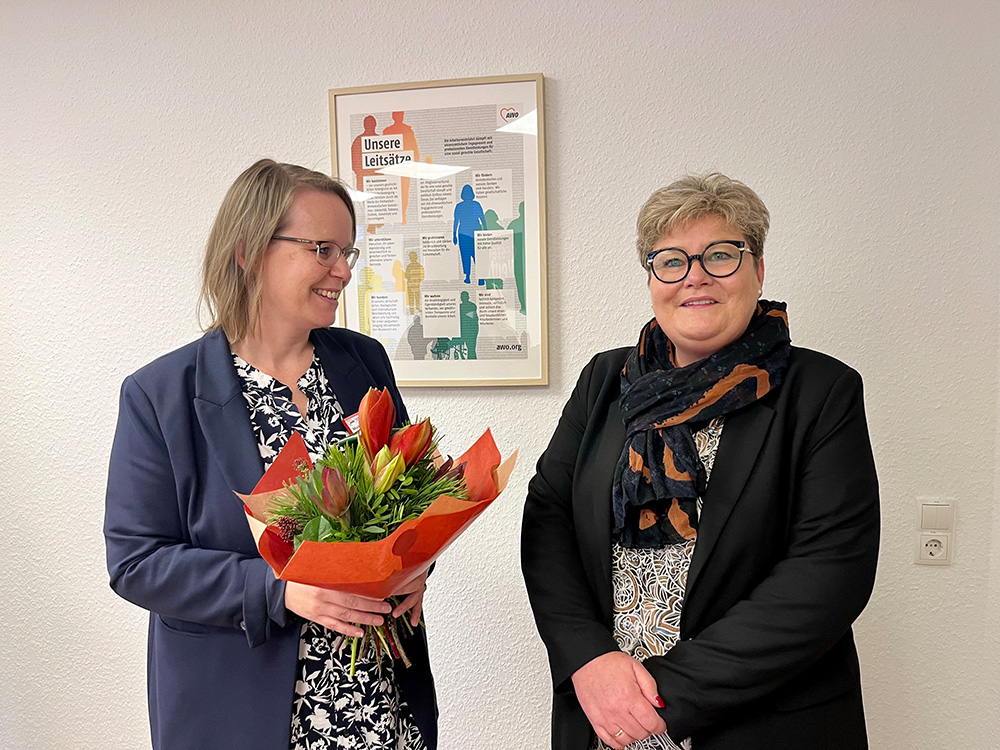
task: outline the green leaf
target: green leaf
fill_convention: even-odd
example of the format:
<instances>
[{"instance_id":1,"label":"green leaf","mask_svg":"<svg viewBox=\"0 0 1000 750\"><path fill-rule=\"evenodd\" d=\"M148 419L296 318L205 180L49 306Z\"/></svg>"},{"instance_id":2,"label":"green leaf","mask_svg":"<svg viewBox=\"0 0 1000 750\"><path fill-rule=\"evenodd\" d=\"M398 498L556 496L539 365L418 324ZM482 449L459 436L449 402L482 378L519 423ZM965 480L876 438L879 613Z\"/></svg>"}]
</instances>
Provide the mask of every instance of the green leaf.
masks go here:
<instances>
[{"instance_id":1,"label":"green leaf","mask_svg":"<svg viewBox=\"0 0 1000 750\"><path fill-rule=\"evenodd\" d=\"M320 516L317 520L319 521L319 525L317 535L318 540L325 540L330 534L333 529L332 525L326 516Z\"/></svg>"},{"instance_id":2,"label":"green leaf","mask_svg":"<svg viewBox=\"0 0 1000 750\"><path fill-rule=\"evenodd\" d=\"M303 541L319 541L320 538L319 531L321 527L321 522L326 519L322 517L312 519L306 524L301 534Z\"/></svg>"}]
</instances>

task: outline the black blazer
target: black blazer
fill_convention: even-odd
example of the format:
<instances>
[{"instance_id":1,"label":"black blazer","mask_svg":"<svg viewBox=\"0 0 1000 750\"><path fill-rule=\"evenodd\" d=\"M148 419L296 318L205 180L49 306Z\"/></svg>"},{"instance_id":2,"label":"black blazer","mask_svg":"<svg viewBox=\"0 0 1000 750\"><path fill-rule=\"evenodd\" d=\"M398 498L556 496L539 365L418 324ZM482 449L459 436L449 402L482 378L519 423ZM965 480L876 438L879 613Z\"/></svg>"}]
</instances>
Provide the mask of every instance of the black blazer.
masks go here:
<instances>
[{"instance_id":1,"label":"black blazer","mask_svg":"<svg viewBox=\"0 0 1000 750\"><path fill-rule=\"evenodd\" d=\"M277 579L257 550L240 502L232 492L250 492L262 475L263 465L228 342L218 328L190 344L151 363L125 380L122 389L119 419L111 455L104 527L111 587L121 596L149 611L148 688L152 745L156 749L271 750L288 747L301 619L284 609L284 582ZM369 387L388 387L400 421L407 418L384 348L372 339L344 329L316 329L310 336L328 379L347 415L353 413ZM429 750L436 748L437 707L423 630L419 628L405 646L414 666L396 670L400 687Z\"/></svg>"},{"instance_id":2,"label":"black blazer","mask_svg":"<svg viewBox=\"0 0 1000 750\"><path fill-rule=\"evenodd\" d=\"M877 481L864 412L860 375L839 361L810 350L793 348L785 383L755 403L727 416L702 511L698 538L689 571L678 643L665 655L644 661L667 707L658 710L675 742L691 735L697 750L867 748L860 688L860 671L850 626L867 604L874 582L879 540L879 515ZM522 530L522 568L538 629L548 652L554 687L552 746L558 750L587 750L593 732L573 692L571 674L598 655L619 649L614 639L611 571L612 481L626 435L618 406L621 370L630 348L600 353L585 368L529 485Z\"/></svg>"}]
</instances>

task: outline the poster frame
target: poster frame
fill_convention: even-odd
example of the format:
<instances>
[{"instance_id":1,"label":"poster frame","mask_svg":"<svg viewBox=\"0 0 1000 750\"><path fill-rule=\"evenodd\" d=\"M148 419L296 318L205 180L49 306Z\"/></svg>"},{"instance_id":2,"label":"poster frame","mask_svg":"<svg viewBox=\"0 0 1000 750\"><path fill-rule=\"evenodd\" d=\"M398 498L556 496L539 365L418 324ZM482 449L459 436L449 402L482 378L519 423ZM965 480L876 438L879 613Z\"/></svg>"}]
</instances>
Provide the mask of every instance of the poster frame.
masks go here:
<instances>
[{"instance_id":1,"label":"poster frame","mask_svg":"<svg viewBox=\"0 0 1000 750\"><path fill-rule=\"evenodd\" d=\"M533 209L533 220L524 220L523 245L523 285L531 305L523 302L526 331L531 333L528 359L444 359L431 377L425 363L390 357L398 385L408 387L496 386L535 386L548 384L545 165L545 137L543 95L543 74L532 74L450 79L329 89L329 103L332 173L353 189L357 180L351 162L342 165L341 155L348 154L357 134L342 126L346 117L366 110L366 102L378 102L377 111L385 111L386 94L405 94L406 110L433 110L444 97L455 96L457 87L463 87L461 94L503 102L505 93L516 83L519 95L528 90L523 84L529 84L534 100L524 104L525 115L534 113L536 132L532 169L525 169L523 193L529 209ZM342 296L337 324L354 330L361 330L357 300L357 274L354 280ZM364 239L366 230L359 211L357 236ZM531 157L525 148L525 163Z\"/></svg>"}]
</instances>

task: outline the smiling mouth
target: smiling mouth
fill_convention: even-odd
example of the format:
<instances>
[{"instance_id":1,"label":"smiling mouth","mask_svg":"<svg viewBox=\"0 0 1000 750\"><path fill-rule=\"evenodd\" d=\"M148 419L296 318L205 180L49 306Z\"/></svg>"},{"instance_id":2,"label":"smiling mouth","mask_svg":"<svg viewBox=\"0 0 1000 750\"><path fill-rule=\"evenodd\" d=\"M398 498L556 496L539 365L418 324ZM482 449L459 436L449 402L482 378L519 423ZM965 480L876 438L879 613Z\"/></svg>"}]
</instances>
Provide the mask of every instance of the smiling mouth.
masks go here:
<instances>
[{"instance_id":1,"label":"smiling mouth","mask_svg":"<svg viewBox=\"0 0 1000 750\"><path fill-rule=\"evenodd\" d=\"M707 306L717 304L717 300L698 300L694 301L690 301L682 303L681 307Z\"/></svg>"},{"instance_id":2,"label":"smiling mouth","mask_svg":"<svg viewBox=\"0 0 1000 750\"><path fill-rule=\"evenodd\" d=\"M323 297L334 301L338 300L340 295L340 291L327 290L321 289L313 289L314 292Z\"/></svg>"}]
</instances>

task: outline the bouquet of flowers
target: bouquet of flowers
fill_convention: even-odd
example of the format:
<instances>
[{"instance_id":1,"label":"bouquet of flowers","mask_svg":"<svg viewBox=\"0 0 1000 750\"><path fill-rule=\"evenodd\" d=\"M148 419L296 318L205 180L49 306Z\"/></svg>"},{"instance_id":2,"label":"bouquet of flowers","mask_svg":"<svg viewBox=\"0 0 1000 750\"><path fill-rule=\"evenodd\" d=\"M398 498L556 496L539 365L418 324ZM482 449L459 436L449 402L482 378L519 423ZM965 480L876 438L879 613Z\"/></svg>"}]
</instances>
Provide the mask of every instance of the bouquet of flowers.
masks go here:
<instances>
[{"instance_id":1,"label":"bouquet of flowers","mask_svg":"<svg viewBox=\"0 0 1000 750\"><path fill-rule=\"evenodd\" d=\"M435 430L428 419L392 431L396 411L388 391L368 390L358 410L358 433L330 447L314 467L301 437L295 432L250 495L239 494L259 551L280 579L343 590L375 598L385 598L425 572L440 555L503 490L516 462L516 454L502 463L489 429L457 460L437 458ZM388 617L384 626L364 626L365 637L352 639L352 670L358 651L371 641L379 659L383 652L408 664L395 619ZM402 617L402 626L411 629L407 618Z\"/></svg>"}]
</instances>

